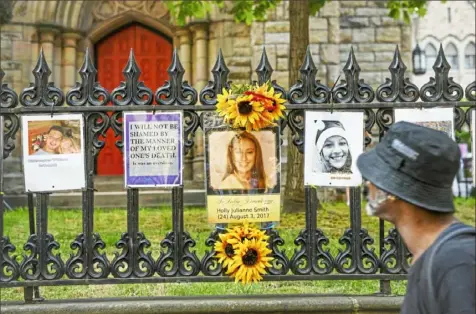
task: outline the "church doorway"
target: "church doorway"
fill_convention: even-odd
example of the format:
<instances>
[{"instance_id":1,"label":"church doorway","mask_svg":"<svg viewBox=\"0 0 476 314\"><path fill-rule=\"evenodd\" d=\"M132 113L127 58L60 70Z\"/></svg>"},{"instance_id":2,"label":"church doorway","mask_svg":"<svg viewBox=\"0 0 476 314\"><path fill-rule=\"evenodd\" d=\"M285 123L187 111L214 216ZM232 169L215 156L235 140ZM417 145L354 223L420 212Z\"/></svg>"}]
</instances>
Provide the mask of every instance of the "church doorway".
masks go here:
<instances>
[{"instance_id":1,"label":"church doorway","mask_svg":"<svg viewBox=\"0 0 476 314\"><path fill-rule=\"evenodd\" d=\"M133 23L126 26L99 41L95 46L95 54L96 66L98 70L98 75L97 79L104 88L111 92L115 88L119 86L120 82L124 80L122 72L127 63L131 48L133 48L136 60L142 72L139 81L141 81L155 93L156 89L164 84L168 78L167 69L171 62L173 46L171 40L163 35L147 27L137 23ZM112 129L109 129L106 136L105 145L101 150L97 158L97 174L105 176L120 175L124 174L124 166L122 154L114 144L120 137L116 138Z\"/></svg>"}]
</instances>

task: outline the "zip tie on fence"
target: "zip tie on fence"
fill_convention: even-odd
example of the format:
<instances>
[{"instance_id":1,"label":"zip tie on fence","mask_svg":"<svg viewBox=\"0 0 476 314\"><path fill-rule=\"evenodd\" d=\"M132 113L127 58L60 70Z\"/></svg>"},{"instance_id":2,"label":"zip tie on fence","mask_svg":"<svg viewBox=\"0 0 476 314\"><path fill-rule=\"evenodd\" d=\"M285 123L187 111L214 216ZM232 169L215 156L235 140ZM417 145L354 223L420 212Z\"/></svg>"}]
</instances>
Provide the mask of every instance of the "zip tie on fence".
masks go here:
<instances>
[{"instance_id":1,"label":"zip tie on fence","mask_svg":"<svg viewBox=\"0 0 476 314\"><path fill-rule=\"evenodd\" d=\"M54 103L51 107L51 118L53 118L54 112Z\"/></svg>"}]
</instances>

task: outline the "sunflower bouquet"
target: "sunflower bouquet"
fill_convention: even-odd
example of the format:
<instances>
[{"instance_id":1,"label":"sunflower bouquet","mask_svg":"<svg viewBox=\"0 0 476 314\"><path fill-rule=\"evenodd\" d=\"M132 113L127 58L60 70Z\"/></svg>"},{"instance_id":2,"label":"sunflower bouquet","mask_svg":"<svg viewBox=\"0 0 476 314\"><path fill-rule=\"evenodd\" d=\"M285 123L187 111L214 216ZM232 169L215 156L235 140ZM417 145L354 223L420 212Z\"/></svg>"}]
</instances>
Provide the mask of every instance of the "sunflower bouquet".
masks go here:
<instances>
[{"instance_id":1,"label":"sunflower bouquet","mask_svg":"<svg viewBox=\"0 0 476 314\"><path fill-rule=\"evenodd\" d=\"M226 270L226 274L235 279L235 282L241 281L244 284L252 282L257 282L263 279L262 275L266 273L266 268L273 266L269 263L273 258L269 256L272 252L268 247L268 241L269 237L262 231L245 223L245 224L228 229L223 233L219 235L219 239L215 244L216 257Z\"/></svg>"},{"instance_id":2,"label":"sunflower bouquet","mask_svg":"<svg viewBox=\"0 0 476 314\"><path fill-rule=\"evenodd\" d=\"M229 90L223 89L222 94L217 95L217 101L216 110L220 116L224 117L224 121L234 128L243 128L247 131L256 130L263 128L276 125L275 121L278 121L283 115L285 108L284 104L285 100L280 93L276 93L274 89L268 82L260 86L247 84L241 85L233 85Z\"/></svg>"}]
</instances>

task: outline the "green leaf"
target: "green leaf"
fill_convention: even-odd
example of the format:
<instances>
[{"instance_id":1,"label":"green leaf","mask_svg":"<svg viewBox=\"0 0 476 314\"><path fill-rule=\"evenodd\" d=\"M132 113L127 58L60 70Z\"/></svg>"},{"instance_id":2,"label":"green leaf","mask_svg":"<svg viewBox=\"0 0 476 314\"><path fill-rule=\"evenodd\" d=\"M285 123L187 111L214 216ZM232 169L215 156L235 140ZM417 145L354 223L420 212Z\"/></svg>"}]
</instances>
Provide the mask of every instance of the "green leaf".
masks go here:
<instances>
[{"instance_id":1,"label":"green leaf","mask_svg":"<svg viewBox=\"0 0 476 314\"><path fill-rule=\"evenodd\" d=\"M312 16L316 15L320 10L326 3L326 2L330 2L332 0L308 0L309 6L309 14ZM302 0L297 0L300 1Z\"/></svg>"}]
</instances>

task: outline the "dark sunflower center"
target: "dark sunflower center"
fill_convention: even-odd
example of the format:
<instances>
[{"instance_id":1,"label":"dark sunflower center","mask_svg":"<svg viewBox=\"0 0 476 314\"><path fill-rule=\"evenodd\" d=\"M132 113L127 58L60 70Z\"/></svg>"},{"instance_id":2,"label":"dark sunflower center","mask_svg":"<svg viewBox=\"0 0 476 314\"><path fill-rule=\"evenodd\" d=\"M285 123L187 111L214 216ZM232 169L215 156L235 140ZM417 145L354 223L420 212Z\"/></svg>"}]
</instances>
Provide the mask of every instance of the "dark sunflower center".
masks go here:
<instances>
[{"instance_id":1,"label":"dark sunflower center","mask_svg":"<svg viewBox=\"0 0 476 314\"><path fill-rule=\"evenodd\" d=\"M243 264L247 266L252 266L256 264L258 260L258 255L257 251L253 249L249 249L245 254L242 259L243 260Z\"/></svg>"},{"instance_id":2,"label":"dark sunflower center","mask_svg":"<svg viewBox=\"0 0 476 314\"><path fill-rule=\"evenodd\" d=\"M243 115L247 115L247 114L251 113L252 109L252 106L250 102L248 101L242 101L237 104L239 113Z\"/></svg>"},{"instance_id":3,"label":"dark sunflower center","mask_svg":"<svg viewBox=\"0 0 476 314\"><path fill-rule=\"evenodd\" d=\"M231 244L227 244L225 248L225 253L229 258L230 256L230 258L234 256L234 250L232 245Z\"/></svg>"}]
</instances>

